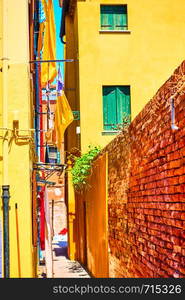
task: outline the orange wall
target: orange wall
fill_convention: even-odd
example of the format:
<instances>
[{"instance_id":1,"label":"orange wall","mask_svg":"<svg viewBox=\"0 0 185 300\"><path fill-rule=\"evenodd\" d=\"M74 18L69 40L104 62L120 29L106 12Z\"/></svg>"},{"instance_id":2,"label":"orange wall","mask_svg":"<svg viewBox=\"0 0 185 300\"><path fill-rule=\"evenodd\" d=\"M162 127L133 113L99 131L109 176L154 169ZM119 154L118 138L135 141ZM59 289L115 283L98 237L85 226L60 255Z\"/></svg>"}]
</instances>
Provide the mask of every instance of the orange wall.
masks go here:
<instances>
[{"instance_id":1,"label":"orange wall","mask_svg":"<svg viewBox=\"0 0 185 300\"><path fill-rule=\"evenodd\" d=\"M93 166L92 173L89 179L89 188L85 191L86 211L86 222L87 244L87 265L88 269L94 277L108 277L108 238L107 229L108 225L107 216L108 213L107 208L107 154L104 154L97 159ZM99 185L96 183L99 182Z\"/></svg>"}]
</instances>

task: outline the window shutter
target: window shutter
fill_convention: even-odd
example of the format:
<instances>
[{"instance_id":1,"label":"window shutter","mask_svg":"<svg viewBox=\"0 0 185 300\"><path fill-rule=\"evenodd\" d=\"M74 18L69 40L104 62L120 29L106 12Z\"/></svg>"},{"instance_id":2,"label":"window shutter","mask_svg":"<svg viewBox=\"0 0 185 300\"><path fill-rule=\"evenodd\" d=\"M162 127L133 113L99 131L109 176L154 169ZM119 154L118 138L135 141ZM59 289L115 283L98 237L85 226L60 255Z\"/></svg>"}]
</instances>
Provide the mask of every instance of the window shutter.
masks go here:
<instances>
[{"instance_id":1,"label":"window shutter","mask_svg":"<svg viewBox=\"0 0 185 300\"><path fill-rule=\"evenodd\" d=\"M103 89L103 118L104 130L114 130L118 129L116 125L123 124L123 117L126 116L130 116L131 112L130 105L130 86L104 86Z\"/></svg>"},{"instance_id":2,"label":"window shutter","mask_svg":"<svg viewBox=\"0 0 185 300\"><path fill-rule=\"evenodd\" d=\"M107 6L103 5L102 7L101 5L101 29L104 30L113 30L113 7L111 6Z\"/></svg>"},{"instance_id":3,"label":"window shutter","mask_svg":"<svg viewBox=\"0 0 185 300\"><path fill-rule=\"evenodd\" d=\"M118 6L113 6L114 10L113 15L113 30L123 30L127 29L127 7L126 5L122 6L124 5L116 5Z\"/></svg>"},{"instance_id":4,"label":"window shutter","mask_svg":"<svg viewBox=\"0 0 185 300\"><path fill-rule=\"evenodd\" d=\"M116 91L115 87L103 87L103 114L104 126L104 130L113 130L117 121L117 112L116 95Z\"/></svg>"},{"instance_id":5,"label":"window shutter","mask_svg":"<svg viewBox=\"0 0 185 300\"><path fill-rule=\"evenodd\" d=\"M127 29L127 5L102 5L101 8L101 29L106 30L122 30Z\"/></svg>"},{"instance_id":6,"label":"window shutter","mask_svg":"<svg viewBox=\"0 0 185 300\"><path fill-rule=\"evenodd\" d=\"M130 109L130 87L128 86L120 86L116 88L116 92L117 106L117 122L118 124L122 124L123 122L123 116L129 116L131 112Z\"/></svg>"}]
</instances>

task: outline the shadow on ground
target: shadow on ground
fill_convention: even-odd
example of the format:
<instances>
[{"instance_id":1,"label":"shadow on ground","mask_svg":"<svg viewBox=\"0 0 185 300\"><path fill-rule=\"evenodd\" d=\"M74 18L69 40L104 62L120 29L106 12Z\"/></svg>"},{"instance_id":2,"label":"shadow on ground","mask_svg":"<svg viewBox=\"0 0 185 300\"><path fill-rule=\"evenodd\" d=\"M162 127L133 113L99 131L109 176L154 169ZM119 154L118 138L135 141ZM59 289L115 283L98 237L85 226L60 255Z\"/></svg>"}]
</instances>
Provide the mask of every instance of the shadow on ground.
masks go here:
<instances>
[{"instance_id":1,"label":"shadow on ground","mask_svg":"<svg viewBox=\"0 0 185 300\"><path fill-rule=\"evenodd\" d=\"M54 241L53 246L54 258L53 256L54 266L54 277L57 278L84 278L88 278L92 277L88 273L86 269L77 261L70 260L68 256L68 243L65 241Z\"/></svg>"},{"instance_id":2,"label":"shadow on ground","mask_svg":"<svg viewBox=\"0 0 185 300\"><path fill-rule=\"evenodd\" d=\"M84 271L84 270L81 265L77 262L72 262L70 266L69 267L69 272L76 273L83 273ZM84 277L86 275L84 272ZM83 274L82 275L83 277Z\"/></svg>"},{"instance_id":3,"label":"shadow on ground","mask_svg":"<svg viewBox=\"0 0 185 300\"><path fill-rule=\"evenodd\" d=\"M55 255L56 257L61 256L65 256L67 259L68 256L67 251L67 247L62 247L58 248L53 248L53 249L55 253Z\"/></svg>"}]
</instances>

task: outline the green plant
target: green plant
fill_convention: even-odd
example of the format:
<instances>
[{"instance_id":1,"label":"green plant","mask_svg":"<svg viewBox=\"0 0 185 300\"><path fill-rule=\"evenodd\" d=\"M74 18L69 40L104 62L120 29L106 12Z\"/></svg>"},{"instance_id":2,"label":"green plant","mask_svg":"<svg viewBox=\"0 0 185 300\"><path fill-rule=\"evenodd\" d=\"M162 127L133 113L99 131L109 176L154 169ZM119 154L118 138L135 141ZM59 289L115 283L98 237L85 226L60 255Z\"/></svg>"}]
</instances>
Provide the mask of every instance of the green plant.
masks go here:
<instances>
[{"instance_id":1,"label":"green plant","mask_svg":"<svg viewBox=\"0 0 185 300\"><path fill-rule=\"evenodd\" d=\"M93 159L94 159L101 150L102 149L98 146L88 146L89 150L85 153L80 156L82 157L74 157L73 155L74 160L74 164L71 171L72 175L72 180L75 190L81 190L87 183L87 178L90 174L91 167Z\"/></svg>"}]
</instances>

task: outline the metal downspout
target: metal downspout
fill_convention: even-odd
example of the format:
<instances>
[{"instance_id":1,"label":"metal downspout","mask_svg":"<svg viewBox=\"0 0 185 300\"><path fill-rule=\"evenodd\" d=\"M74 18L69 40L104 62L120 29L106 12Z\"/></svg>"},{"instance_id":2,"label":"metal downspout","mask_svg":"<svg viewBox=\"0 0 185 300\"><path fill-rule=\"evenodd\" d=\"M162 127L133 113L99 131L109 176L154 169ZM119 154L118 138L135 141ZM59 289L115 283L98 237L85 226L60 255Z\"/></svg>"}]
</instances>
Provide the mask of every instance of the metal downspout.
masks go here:
<instances>
[{"instance_id":1,"label":"metal downspout","mask_svg":"<svg viewBox=\"0 0 185 300\"><path fill-rule=\"evenodd\" d=\"M3 185L2 188L3 192L2 192L3 210L3 226L4 244L4 278L8 278L10 277L10 273L9 254L9 201L10 197L9 190L9 185Z\"/></svg>"},{"instance_id":2,"label":"metal downspout","mask_svg":"<svg viewBox=\"0 0 185 300\"><path fill-rule=\"evenodd\" d=\"M38 65L36 65L35 68L35 84L36 88L35 89L36 97L35 114L35 121L36 135L35 133L36 139L36 150L38 158L39 162L40 160L40 150L38 145L40 144L40 117L39 113L40 109L39 102L39 87L38 82L39 78L38 71Z\"/></svg>"},{"instance_id":3,"label":"metal downspout","mask_svg":"<svg viewBox=\"0 0 185 300\"><path fill-rule=\"evenodd\" d=\"M39 66L37 63L35 66L34 64L35 78L35 82L34 80L35 86L35 102L36 100L35 109L35 130L36 128L35 135L36 152L37 154L39 162L40 160L40 150L38 145L40 144L40 117L39 113L40 109L39 102ZM37 0L35 1L34 18L34 59L38 58L37 57L37 47L38 41L39 23L38 24L39 17L38 13L39 11L39 3Z\"/></svg>"}]
</instances>

